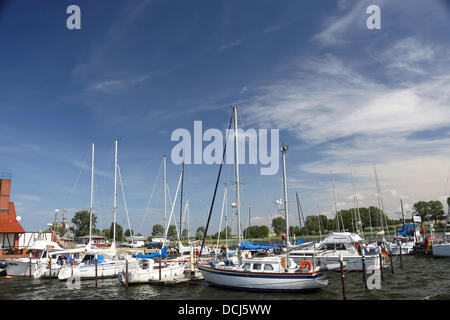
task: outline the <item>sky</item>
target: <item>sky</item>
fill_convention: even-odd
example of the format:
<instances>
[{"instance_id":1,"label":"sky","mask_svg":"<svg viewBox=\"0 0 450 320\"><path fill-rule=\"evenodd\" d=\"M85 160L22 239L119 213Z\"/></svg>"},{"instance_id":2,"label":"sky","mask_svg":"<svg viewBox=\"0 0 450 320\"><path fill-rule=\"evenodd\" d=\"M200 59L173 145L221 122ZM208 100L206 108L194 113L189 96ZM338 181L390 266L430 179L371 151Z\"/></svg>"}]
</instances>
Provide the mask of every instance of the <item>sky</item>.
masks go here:
<instances>
[{"instance_id":1,"label":"sky","mask_svg":"<svg viewBox=\"0 0 450 320\"><path fill-rule=\"evenodd\" d=\"M352 169L360 206L378 206L373 165L377 170L385 210L390 218L400 219L400 198L409 216L413 203L422 200L445 200L450 191L450 50L448 32L450 25L450 2L442 0L418 1L349 0L329 1L178 1L168 0L114 1L14 1L0 1L0 171L12 174L12 197L22 224L27 231L43 230L54 218L56 209L66 209L65 216L71 219L75 212L90 207L90 181L91 143L95 143L95 168L94 207L98 216L97 229L109 228L113 218L114 138L118 138L118 156L126 203L119 183L117 221L127 228L126 207L133 231L150 235L153 224L163 224L164 214L162 175L162 156L168 156L167 172L170 195L173 199L182 167L171 162L170 154L177 142L171 141L172 132L181 127L193 133L194 121L202 121L203 130L211 128L226 130L234 104L239 106L239 127L246 129L279 129L280 144L289 145L286 158L290 223L298 224L295 192L299 193L305 215L325 214L333 218L334 204L330 173L333 169L338 209L353 208ZM283 196L281 166L276 175L260 175L260 165L244 164L240 168L242 226L247 227L249 207L252 225L267 224L280 214L274 202ZM219 165L191 164L185 167L183 201L189 200L189 230L206 225ZM228 185L228 222L235 233L236 218L231 215L235 194L233 165L225 165L219 186L209 233L216 233L219 226L225 181ZM69 30L66 25L67 7L74 4L81 9L81 30ZM379 5L381 12L381 28L370 30L366 24L369 5ZM173 212L178 222L180 209L177 202Z\"/></svg>"}]
</instances>

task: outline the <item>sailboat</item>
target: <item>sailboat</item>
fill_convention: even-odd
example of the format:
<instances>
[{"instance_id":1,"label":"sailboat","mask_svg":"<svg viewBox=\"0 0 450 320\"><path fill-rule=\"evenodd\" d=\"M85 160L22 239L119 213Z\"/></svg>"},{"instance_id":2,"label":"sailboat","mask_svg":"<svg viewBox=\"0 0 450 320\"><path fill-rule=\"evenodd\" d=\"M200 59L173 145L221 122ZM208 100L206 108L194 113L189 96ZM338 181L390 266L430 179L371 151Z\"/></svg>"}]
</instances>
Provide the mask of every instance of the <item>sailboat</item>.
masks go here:
<instances>
[{"instance_id":1,"label":"sailboat","mask_svg":"<svg viewBox=\"0 0 450 320\"><path fill-rule=\"evenodd\" d=\"M208 283L213 285L235 289L247 290L270 291L280 291L316 289L326 286L328 284L328 280L318 267L313 265L309 262L303 262L299 265L295 264L289 256L289 252L284 256L267 257L261 258L243 259L241 250L239 248L238 255L238 264L216 265L213 261L208 265L198 265L197 267ZM237 220L237 228L238 242L241 243L240 220L239 168L238 159L238 143L237 116L238 106L233 106L234 130L235 135L234 139L235 147L234 153L235 157L236 198ZM287 150L287 146L283 146L282 150L283 162L283 172L286 221L288 231L288 213L287 190L285 163L285 154ZM285 241L288 242L288 236Z\"/></svg>"},{"instance_id":2,"label":"sailboat","mask_svg":"<svg viewBox=\"0 0 450 320\"><path fill-rule=\"evenodd\" d=\"M450 197L448 198L447 199L448 211L447 215L446 224L444 231L444 235L442 241L440 242L434 242L432 245L433 250L432 251L433 257L450 257L450 233L446 231L448 230L447 229L450 225Z\"/></svg>"},{"instance_id":3,"label":"sailboat","mask_svg":"<svg viewBox=\"0 0 450 320\"><path fill-rule=\"evenodd\" d=\"M167 191L166 170L166 158L164 154L163 158L164 174L164 192L165 196L164 207L164 214L165 232L163 246L158 252L148 255L133 255L133 258L137 259L137 262L130 268L121 271L118 275L118 280L124 284L133 284L148 283L152 280L161 280L176 276L183 276L185 269L184 261L167 262L167 248L166 243L168 231L173 214L180 187L184 173L184 169L181 173L176 192L172 205L168 223L166 223L166 195ZM165 258L164 262L161 261Z\"/></svg>"},{"instance_id":4,"label":"sailboat","mask_svg":"<svg viewBox=\"0 0 450 320\"><path fill-rule=\"evenodd\" d=\"M93 248L91 244L92 234L93 193L94 161L94 147L93 151L91 171L91 195L90 218L90 240L84 251L86 253L82 261L78 264L65 265L59 270L58 279L63 280L67 280L72 277L82 280L93 279L114 278L126 267L127 261L130 265L137 264L137 260L125 255L118 255L115 247L116 227L117 195L117 177L118 165L117 156L118 142L116 138L114 142L115 148L114 173L114 192L113 223L113 241L109 249L99 249Z\"/></svg>"}]
</instances>

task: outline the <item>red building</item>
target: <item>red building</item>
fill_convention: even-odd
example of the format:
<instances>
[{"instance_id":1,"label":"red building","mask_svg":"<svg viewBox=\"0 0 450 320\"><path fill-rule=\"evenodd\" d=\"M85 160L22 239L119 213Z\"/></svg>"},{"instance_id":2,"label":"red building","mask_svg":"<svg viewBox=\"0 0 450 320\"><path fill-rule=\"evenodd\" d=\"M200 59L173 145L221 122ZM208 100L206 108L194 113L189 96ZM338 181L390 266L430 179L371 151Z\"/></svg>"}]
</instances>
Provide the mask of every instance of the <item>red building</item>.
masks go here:
<instances>
[{"instance_id":1,"label":"red building","mask_svg":"<svg viewBox=\"0 0 450 320\"><path fill-rule=\"evenodd\" d=\"M10 201L11 179L10 177L1 177L0 180L0 257L5 254L17 253L18 248L19 244L19 237L26 232L25 231L16 218L16 215L14 203Z\"/></svg>"}]
</instances>

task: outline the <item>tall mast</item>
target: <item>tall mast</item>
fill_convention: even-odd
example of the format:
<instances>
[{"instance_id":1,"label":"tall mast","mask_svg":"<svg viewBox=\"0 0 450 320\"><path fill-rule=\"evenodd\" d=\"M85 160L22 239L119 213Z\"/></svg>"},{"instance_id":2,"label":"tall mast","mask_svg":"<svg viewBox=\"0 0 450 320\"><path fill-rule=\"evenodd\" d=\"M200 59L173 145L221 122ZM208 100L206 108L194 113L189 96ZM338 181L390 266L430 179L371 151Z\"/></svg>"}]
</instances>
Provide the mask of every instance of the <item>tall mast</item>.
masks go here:
<instances>
[{"instance_id":1,"label":"tall mast","mask_svg":"<svg viewBox=\"0 0 450 320\"><path fill-rule=\"evenodd\" d=\"M236 199L236 203L237 225L237 230L238 248L240 248L241 237L240 214L240 186L239 177L238 146L238 136L237 121L238 117L237 116L238 108L235 104L235 106L233 106L234 120L235 144L235 165Z\"/></svg>"},{"instance_id":2,"label":"tall mast","mask_svg":"<svg viewBox=\"0 0 450 320\"><path fill-rule=\"evenodd\" d=\"M91 177L90 196L90 215L89 234L89 242L91 245L92 237L92 221L93 207L94 187L94 154L95 150L94 143L92 143L92 150L91 169Z\"/></svg>"},{"instance_id":3,"label":"tall mast","mask_svg":"<svg viewBox=\"0 0 450 320\"><path fill-rule=\"evenodd\" d=\"M336 194L334 181L332 168L331 170L331 178L333 193L334 204L336 217L337 223L337 227L339 232L340 231L339 214L337 209L337 205Z\"/></svg>"},{"instance_id":4,"label":"tall mast","mask_svg":"<svg viewBox=\"0 0 450 320\"><path fill-rule=\"evenodd\" d=\"M164 196L164 230L166 230L167 224L167 185L166 166L166 155L163 155L163 172Z\"/></svg>"},{"instance_id":5,"label":"tall mast","mask_svg":"<svg viewBox=\"0 0 450 320\"><path fill-rule=\"evenodd\" d=\"M286 154L287 149L288 151L288 146L286 145L284 146L283 146L281 151L282 153L283 176L283 181L284 201L284 206L286 225L286 248L288 247L289 243L289 224L288 219L289 215L288 208L288 200L287 189L286 168L286 158L285 160Z\"/></svg>"},{"instance_id":6,"label":"tall mast","mask_svg":"<svg viewBox=\"0 0 450 320\"><path fill-rule=\"evenodd\" d=\"M363 235L362 224L359 209L359 205L357 195L357 191L356 186L354 182L353 172L352 165L352 161L350 161L351 175L353 188L353 192L354 196L353 196L356 209L355 214L356 225L356 229L358 234Z\"/></svg>"},{"instance_id":7,"label":"tall mast","mask_svg":"<svg viewBox=\"0 0 450 320\"><path fill-rule=\"evenodd\" d=\"M402 217L404 228L406 224L404 215L403 204L402 199L400 199L401 205L401 206Z\"/></svg>"},{"instance_id":8,"label":"tall mast","mask_svg":"<svg viewBox=\"0 0 450 320\"><path fill-rule=\"evenodd\" d=\"M115 151L114 170L114 192L113 221L113 244L115 248L116 232L116 221L117 201L117 153L118 141L116 138L114 141L115 147Z\"/></svg>"},{"instance_id":9,"label":"tall mast","mask_svg":"<svg viewBox=\"0 0 450 320\"><path fill-rule=\"evenodd\" d=\"M184 176L184 162L183 160L182 167L182 178L181 185L180 202L180 238L180 243L182 239L182 220L183 202L183 194Z\"/></svg>"}]
</instances>

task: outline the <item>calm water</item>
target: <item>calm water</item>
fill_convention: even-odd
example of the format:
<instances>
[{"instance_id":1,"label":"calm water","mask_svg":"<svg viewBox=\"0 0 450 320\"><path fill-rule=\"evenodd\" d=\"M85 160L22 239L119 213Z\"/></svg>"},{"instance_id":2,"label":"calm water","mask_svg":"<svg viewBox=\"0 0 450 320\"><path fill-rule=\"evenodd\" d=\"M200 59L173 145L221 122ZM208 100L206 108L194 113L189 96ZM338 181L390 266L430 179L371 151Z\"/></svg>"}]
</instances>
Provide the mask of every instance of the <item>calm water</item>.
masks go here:
<instances>
[{"instance_id":1,"label":"calm water","mask_svg":"<svg viewBox=\"0 0 450 320\"><path fill-rule=\"evenodd\" d=\"M259 300L268 299L273 300L312 299L341 300L342 296L341 278L339 273L329 272L329 286L316 292L304 293L264 293L237 291L212 287L205 283L175 287L162 287L146 285L129 286L128 290L115 279L99 280L99 286L95 288L95 281L81 281L81 289L68 289L65 283L58 280L17 278L13 279L0 278L0 299L28 300L51 299L86 299L93 300L106 299L110 300L114 299L179 300L187 299L192 300L216 300L220 299L247 300ZM390 268L384 270L384 279L379 290L366 290L362 281L362 273L346 273L346 285L347 299L377 300L424 299L450 299L450 258L437 259L429 256L403 256L403 270L399 265L399 257L394 262L394 274L392 275Z\"/></svg>"}]
</instances>

